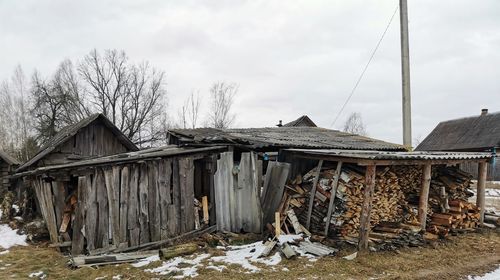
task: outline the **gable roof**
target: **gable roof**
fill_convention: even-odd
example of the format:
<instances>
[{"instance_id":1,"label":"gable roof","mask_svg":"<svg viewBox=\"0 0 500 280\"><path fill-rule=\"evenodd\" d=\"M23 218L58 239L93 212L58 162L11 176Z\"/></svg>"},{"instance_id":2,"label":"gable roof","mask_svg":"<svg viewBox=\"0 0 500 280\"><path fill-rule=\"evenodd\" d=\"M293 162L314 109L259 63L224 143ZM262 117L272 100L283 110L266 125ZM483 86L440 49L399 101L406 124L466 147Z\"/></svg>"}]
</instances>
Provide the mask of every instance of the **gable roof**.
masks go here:
<instances>
[{"instance_id":1,"label":"gable roof","mask_svg":"<svg viewBox=\"0 0 500 280\"><path fill-rule=\"evenodd\" d=\"M254 149L265 148L304 148L327 149L346 149L369 150L382 150L405 151L406 149L401 145L339 131L316 127L274 127L270 128L223 129L206 128L192 129L177 129L169 130L170 135L179 139L180 144L230 144Z\"/></svg>"},{"instance_id":2,"label":"gable roof","mask_svg":"<svg viewBox=\"0 0 500 280\"><path fill-rule=\"evenodd\" d=\"M16 170L16 172L22 171L34 164L44 157L50 153L60 145L64 143L69 139L78 133L82 128L86 127L92 123L96 121L101 121L116 137L123 145L132 151L136 151L140 149L127 137L108 119L102 114L98 113L99 114L94 114L72 125L67 126L63 128L43 146L40 149L36 155Z\"/></svg>"},{"instance_id":3,"label":"gable roof","mask_svg":"<svg viewBox=\"0 0 500 280\"><path fill-rule=\"evenodd\" d=\"M18 165L21 163L18 160L12 157L2 150L0 150L0 159L6 162L7 164L12 165Z\"/></svg>"},{"instance_id":4,"label":"gable roof","mask_svg":"<svg viewBox=\"0 0 500 280\"><path fill-rule=\"evenodd\" d=\"M451 120L439 123L429 135L420 143L416 149L422 151L427 150L429 151L448 150L486 149L500 146L500 112Z\"/></svg>"},{"instance_id":5,"label":"gable roof","mask_svg":"<svg viewBox=\"0 0 500 280\"><path fill-rule=\"evenodd\" d=\"M284 124L283 127L317 127L317 126L307 115L303 115L297 119L288 123Z\"/></svg>"}]
</instances>

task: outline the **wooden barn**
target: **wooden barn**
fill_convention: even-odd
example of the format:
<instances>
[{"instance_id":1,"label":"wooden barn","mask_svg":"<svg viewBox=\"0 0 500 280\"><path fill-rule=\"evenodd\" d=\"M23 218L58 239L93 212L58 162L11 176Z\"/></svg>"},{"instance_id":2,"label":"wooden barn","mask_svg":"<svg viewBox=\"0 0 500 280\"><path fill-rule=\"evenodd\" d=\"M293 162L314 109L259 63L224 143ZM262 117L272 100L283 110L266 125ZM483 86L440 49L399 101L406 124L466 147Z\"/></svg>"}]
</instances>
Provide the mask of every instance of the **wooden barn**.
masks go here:
<instances>
[{"instance_id":1,"label":"wooden barn","mask_svg":"<svg viewBox=\"0 0 500 280\"><path fill-rule=\"evenodd\" d=\"M10 182L9 177L19 165L20 164L18 160L10 156L5 152L1 150L0 151L0 198L2 198L4 193L10 189Z\"/></svg>"},{"instance_id":2,"label":"wooden barn","mask_svg":"<svg viewBox=\"0 0 500 280\"><path fill-rule=\"evenodd\" d=\"M67 163L97 157L133 151L137 151L138 147L129 139L109 120L102 114L95 114L75 124L65 127L40 148L39 152L32 158L18 168L15 172L22 172L39 167Z\"/></svg>"},{"instance_id":3,"label":"wooden barn","mask_svg":"<svg viewBox=\"0 0 500 280\"><path fill-rule=\"evenodd\" d=\"M492 113L488 113L488 109L483 109L480 115L451 120L440 122L428 136L417 146L416 151L441 151L474 152L490 152L494 156L488 166L488 180L500 181L500 164L497 164L496 154L500 146L500 112ZM460 166L462 170L466 171L476 176L478 168L477 163L465 163Z\"/></svg>"},{"instance_id":4,"label":"wooden barn","mask_svg":"<svg viewBox=\"0 0 500 280\"><path fill-rule=\"evenodd\" d=\"M61 247L71 247L72 255L109 251L142 245L172 237L194 230L199 224L198 214L195 201L213 204L213 181L214 155L226 149L219 147L197 148L190 149L167 146L159 148L150 149L56 165L38 167L15 175L25 177L33 183L43 216L47 224L51 241Z\"/></svg>"}]
</instances>

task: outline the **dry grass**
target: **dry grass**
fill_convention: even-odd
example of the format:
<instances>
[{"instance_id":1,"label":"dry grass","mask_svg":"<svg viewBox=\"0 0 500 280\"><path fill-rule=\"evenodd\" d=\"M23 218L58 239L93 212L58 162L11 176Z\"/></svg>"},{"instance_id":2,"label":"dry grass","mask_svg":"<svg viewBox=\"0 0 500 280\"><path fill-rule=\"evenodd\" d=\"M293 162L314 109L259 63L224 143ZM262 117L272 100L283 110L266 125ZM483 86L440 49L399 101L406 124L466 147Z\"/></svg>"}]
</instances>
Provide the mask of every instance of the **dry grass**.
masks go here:
<instances>
[{"instance_id":1,"label":"dry grass","mask_svg":"<svg viewBox=\"0 0 500 280\"><path fill-rule=\"evenodd\" d=\"M459 279L471 274L480 274L492 269L500 263L500 232L486 232L481 234L476 233L453 237L445 243L437 244L433 247L404 249L397 252L379 252L359 257L353 261L348 261L338 257L330 257L321 259L316 262L311 262L306 259L284 260L278 265L273 267L267 267L263 265L256 265L262 268L262 272L247 274L240 266L230 266L222 272L208 269L199 269L201 279L299 279L366 279L370 278L385 279ZM31 246L12 249L10 253L0 256L0 279L25 279L32 272L42 270L48 275L48 279L93 279L104 276L108 279L115 275L122 275L124 279L148 279L161 277L144 272L144 268L138 269L126 264L122 265L93 268L71 269L66 266L67 258L49 248ZM349 254L349 251L342 251L341 255Z\"/></svg>"}]
</instances>

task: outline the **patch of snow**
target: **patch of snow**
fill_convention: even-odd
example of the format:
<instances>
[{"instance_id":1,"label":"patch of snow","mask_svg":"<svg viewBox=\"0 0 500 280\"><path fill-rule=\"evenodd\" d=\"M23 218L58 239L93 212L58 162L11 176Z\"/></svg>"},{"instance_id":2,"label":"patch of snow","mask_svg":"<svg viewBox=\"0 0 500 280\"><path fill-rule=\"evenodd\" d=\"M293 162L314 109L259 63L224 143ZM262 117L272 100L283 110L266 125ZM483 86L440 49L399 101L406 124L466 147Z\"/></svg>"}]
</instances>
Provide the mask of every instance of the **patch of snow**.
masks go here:
<instances>
[{"instance_id":1,"label":"patch of snow","mask_svg":"<svg viewBox=\"0 0 500 280\"><path fill-rule=\"evenodd\" d=\"M121 280L122 279L122 275L116 275L112 277L112 280Z\"/></svg>"},{"instance_id":2,"label":"patch of snow","mask_svg":"<svg viewBox=\"0 0 500 280\"><path fill-rule=\"evenodd\" d=\"M213 265L209 265L205 267L208 269L211 269L221 272L225 269L227 268L227 267L223 265L217 266Z\"/></svg>"},{"instance_id":3,"label":"patch of snow","mask_svg":"<svg viewBox=\"0 0 500 280\"><path fill-rule=\"evenodd\" d=\"M48 276L42 271L37 271L39 272L34 272L30 274L29 273L29 278L33 278L44 279Z\"/></svg>"},{"instance_id":4,"label":"patch of snow","mask_svg":"<svg viewBox=\"0 0 500 280\"><path fill-rule=\"evenodd\" d=\"M9 250L4 250L6 251L2 251L1 250L0 255L2 255L6 254L10 252Z\"/></svg>"},{"instance_id":5,"label":"patch of snow","mask_svg":"<svg viewBox=\"0 0 500 280\"><path fill-rule=\"evenodd\" d=\"M14 204L12 204L12 208L14 209L16 214L19 213L20 207L18 205Z\"/></svg>"},{"instance_id":6,"label":"patch of snow","mask_svg":"<svg viewBox=\"0 0 500 280\"><path fill-rule=\"evenodd\" d=\"M252 262L265 264L269 266L273 266L281 262L281 257L279 253L275 253L272 257L260 258L259 257L265 248L263 243L259 241L254 243L238 246L229 246L228 249L229 249L224 256L216 256L209 259L212 261L217 262L221 262L229 264L234 264L242 266L247 272L254 273L260 271L260 268L252 264Z\"/></svg>"},{"instance_id":7,"label":"patch of snow","mask_svg":"<svg viewBox=\"0 0 500 280\"><path fill-rule=\"evenodd\" d=\"M500 265L497 269L482 276L469 276L468 279L471 280L496 280L500 279Z\"/></svg>"},{"instance_id":8,"label":"patch of snow","mask_svg":"<svg viewBox=\"0 0 500 280\"><path fill-rule=\"evenodd\" d=\"M278 238L279 243L282 244L286 242L290 242L293 243L294 241L303 239L303 236L299 234L300 235L280 235Z\"/></svg>"},{"instance_id":9,"label":"patch of snow","mask_svg":"<svg viewBox=\"0 0 500 280\"><path fill-rule=\"evenodd\" d=\"M27 245L26 240L26 235L18 235L15 230L12 230L9 226L4 224L0 224L0 247L6 249L8 249L13 246L20 245L25 246Z\"/></svg>"},{"instance_id":10,"label":"patch of snow","mask_svg":"<svg viewBox=\"0 0 500 280\"><path fill-rule=\"evenodd\" d=\"M161 275L180 274L172 277L176 279L180 279L185 277L189 277L193 278L198 276L197 269L202 266L201 261L210 257L210 254L202 254L193 259L188 259L181 257L177 257L171 260L163 262L161 266L153 269L145 269L146 272L156 273ZM185 267L180 267L180 265L190 265Z\"/></svg>"},{"instance_id":11,"label":"patch of snow","mask_svg":"<svg viewBox=\"0 0 500 280\"><path fill-rule=\"evenodd\" d=\"M158 255L155 255L148 257L136 263L132 264L132 266L137 268L140 267L146 266L150 264L150 263L155 261L159 261L160 259Z\"/></svg>"},{"instance_id":12,"label":"patch of snow","mask_svg":"<svg viewBox=\"0 0 500 280\"><path fill-rule=\"evenodd\" d=\"M93 280L105 280L107 277L107 275L99 277L98 277Z\"/></svg>"},{"instance_id":13,"label":"patch of snow","mask_svg":"<svg viewBox=\"0 0 500 280\"><path fill-rule=\"evenodd\" d=\"M288 272L290 270L286 267L284 267L283 266L282 271Z\"/></svg>"}]
</instances>

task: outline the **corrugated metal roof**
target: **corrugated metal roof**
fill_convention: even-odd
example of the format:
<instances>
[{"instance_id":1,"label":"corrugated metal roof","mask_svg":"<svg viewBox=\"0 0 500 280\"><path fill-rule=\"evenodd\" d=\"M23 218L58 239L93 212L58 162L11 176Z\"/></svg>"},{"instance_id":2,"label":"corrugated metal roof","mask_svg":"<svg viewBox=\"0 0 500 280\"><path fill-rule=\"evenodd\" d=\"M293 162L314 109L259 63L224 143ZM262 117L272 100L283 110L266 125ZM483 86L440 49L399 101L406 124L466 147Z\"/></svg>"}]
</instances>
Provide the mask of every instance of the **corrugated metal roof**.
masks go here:
<instances>
[{"instance_id":1,"label":"corrugated metal roof","mask_svg":"<svg viewBox=\"0 0 500 280\"><path fill-rule=\"evenodd\" d=\"M474 160L489 159L493 156L489 153L456 152L391 152L383 151L349 150L328 149L326 150L300 149L286 149L285 151L296 153L312 155L326 156L373 160Z\"/></svg>"},{"instance_id":2,"label":"corrugated metal roof","mask_svg":"<svg viewBox=\"0 0 500 280\"><path fill-rule=\"evenodd\" d=\"M500 112L488 114L446 121L439 123L434 129L418 146L415 150L426 151L436 151L478 149L486 149L500 146Z\"/></svg>"},{"instance_id":3,"label":"corrugated metal roof","mask_svg":"<svg viewBox=\"0 0 500 280\"><path fill-rule=\"evenodd\" d=\"M94 114L72 125L67 126L63 128L42 147L41 148L36 155L29 160L20 167L18 168L17 172L25 170L30 166L34 164L44 157L50 153L60 145L66 142L70 138L78 133L79 130L89 125L95 121L100 120L107 127L108 127L121 143L131 151L135 151L139 150L137 146L127 137L108 119L102 114Z\"/></svg>"},{"instance_id":4,"label":"corrugated metal roof","mask_svg":"<svg viewBox=\"0 0 500 280\"><path fill-rule=\"evenodd\" d=\"M407 151L402 145L387 142L371 138L339 131L316 127L274 127L272 128L253 128L231 129L215 129L211 128L189 129L175 129L169 131L170 135L178 138L181 143L212 144L229 144L242 145L252 149L265 148L307 148L330 149L372 150Z\"/></svg>"}]
</instances>

